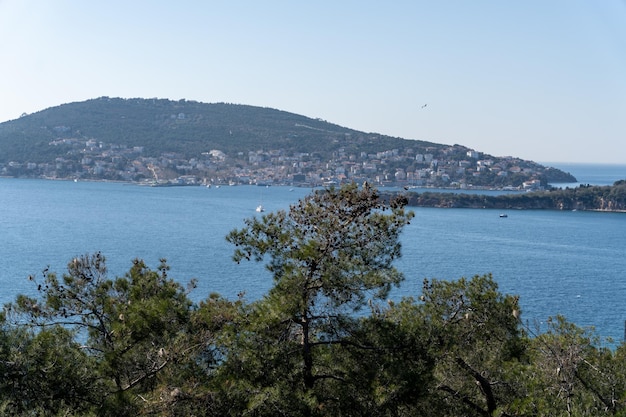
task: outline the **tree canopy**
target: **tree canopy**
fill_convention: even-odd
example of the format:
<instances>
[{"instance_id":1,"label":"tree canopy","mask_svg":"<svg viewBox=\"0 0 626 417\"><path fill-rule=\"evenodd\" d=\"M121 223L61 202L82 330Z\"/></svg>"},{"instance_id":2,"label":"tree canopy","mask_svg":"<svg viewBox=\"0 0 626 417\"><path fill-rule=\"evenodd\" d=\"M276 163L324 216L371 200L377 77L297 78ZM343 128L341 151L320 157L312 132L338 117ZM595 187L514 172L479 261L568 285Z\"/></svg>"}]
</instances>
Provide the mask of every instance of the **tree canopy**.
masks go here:
<instances>
[{"instance_id":1,"label":"tree canopy","mask_svg":"<svg viewBox=\"0 0 626 417\"><path fill-rule=\"evenodd\" d=\"M519 297L501 293L492 275L446 280L425 279L420 294L398 300L387 299L388 291L405 278L392 264L401 255L400 234L413 217L403 196L386 203L372 187L351 185L314 192L287 210L247 219L242 228L235 229L226 237L234 246L234 261L263 261L273 277L274 285L262 299L247 301L244 294L232 301L213 293L200 302L192 302L188 296L195 282L185 286L169 276L169 266L164 259L154 271L137 258L123 277L109 278L104 255L97 253L74 257L61 276L46 269L40 276L32 277L33 295L21 295L5 307L0 323L0 414L7 415L60 416L242 416L522 416L571 416L626 415L626 368L624 344L610 345L596 337L592 329L583 329L559 316L549 319L547 328L539 332L523 322Z\"/></svg>"}]
</instances>

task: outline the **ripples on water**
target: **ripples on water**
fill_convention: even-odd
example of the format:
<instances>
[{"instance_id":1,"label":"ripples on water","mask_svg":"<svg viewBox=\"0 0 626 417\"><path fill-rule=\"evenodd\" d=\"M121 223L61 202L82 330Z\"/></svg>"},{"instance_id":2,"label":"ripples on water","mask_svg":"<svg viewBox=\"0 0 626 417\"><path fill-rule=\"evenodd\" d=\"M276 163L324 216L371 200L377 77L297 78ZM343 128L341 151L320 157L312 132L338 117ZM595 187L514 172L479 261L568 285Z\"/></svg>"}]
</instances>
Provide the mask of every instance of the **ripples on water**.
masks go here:
<instances>
[{"instance_id":1,"label":"ripples on water","mask_svg":"<svg viewBox=\"0 0 626 417\"><path fill-rule=\"evenodd\" d=\"M219 188L187 187L154 188L110 183L80 183L28 180L0 179L0 285L2 302L12 301L16 294L33 292L26 276L40 273L47 265L61 274L67 262L76 255L101 251L107 258L111 276L122 275L129 269L133 258L143 258L151 268L157 268L160 258L166 258L171 267L170 276L184 282L196 277L200 283L191 296L198 301L214 291L231 298L243 290L249 299L259 298L272 286L271 277L260 264L249 263L235 264L231 259L234 248L225 242L225 235L235 227L242 227L244 218L255 216L255 208L261 200L267 211L283 209L309 193L309 189L278 187L223 187ZM391 296L418 295L424 278L454 279L492 272L502 292L520 294L524 320L542 322L550 315L561 314L579 325L595 325L599 334L622 340L626 315L621 303L626 293L626 256L626 214L538 211L508 211L508 218L499 218L499 212L490 210L417 208L415 218L402 234L403 258L396 264L405 273L406 281Z\"/></svg>"},{"instance_id":2,"label":"ripples on water","mask_svg":"<svg viewBox=\"0 0 626 417\"><path fill-rule=\"evenodd\" d=\"M400 263L415 287L419 284L417 277L432 277L444 279L455 279L462 276L469 277L478 274L492 273L502 292L520 295L524 319L543 322L548 316L562 314L581 326L595 325L601 333L621 340L626 313L621 306L626 293L623 275L626 270L626 262L623 252L626 242L623 232L626 227L626 217L622 214L577 212L521 211L509 212L508 218L500 218L497 212L491 210L437 209L416 209L416 218L404 238L404 257Z\"/></svg>"}]
</instances>

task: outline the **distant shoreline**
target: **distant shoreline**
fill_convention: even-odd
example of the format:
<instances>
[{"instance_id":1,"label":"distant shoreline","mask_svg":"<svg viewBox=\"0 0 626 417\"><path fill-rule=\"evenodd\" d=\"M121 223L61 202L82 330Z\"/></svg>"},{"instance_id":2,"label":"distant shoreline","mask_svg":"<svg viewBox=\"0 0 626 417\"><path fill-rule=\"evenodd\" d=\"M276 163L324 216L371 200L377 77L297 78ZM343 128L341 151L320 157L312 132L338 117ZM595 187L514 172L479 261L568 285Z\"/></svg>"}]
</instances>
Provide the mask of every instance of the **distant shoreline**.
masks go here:
<instances>
[{"instance_id":1,"label":"distant shoreline","mask_svg":"<svg viewBox=\"0 0 626 417\"><path fill-rule=\"evenodd\" d=\"M576 188L547 190L525 193L515 193L496 195L426 192L422 193L408 192L404 193L407 199L407 205L413 207L456 208L464 208L510 210L547 210L570 211L592 211L622 213L626 212L626 180L621 180L610 186L580 186ZM389 198L400 193L390 193Z\"/></svg>"}]
</instances>

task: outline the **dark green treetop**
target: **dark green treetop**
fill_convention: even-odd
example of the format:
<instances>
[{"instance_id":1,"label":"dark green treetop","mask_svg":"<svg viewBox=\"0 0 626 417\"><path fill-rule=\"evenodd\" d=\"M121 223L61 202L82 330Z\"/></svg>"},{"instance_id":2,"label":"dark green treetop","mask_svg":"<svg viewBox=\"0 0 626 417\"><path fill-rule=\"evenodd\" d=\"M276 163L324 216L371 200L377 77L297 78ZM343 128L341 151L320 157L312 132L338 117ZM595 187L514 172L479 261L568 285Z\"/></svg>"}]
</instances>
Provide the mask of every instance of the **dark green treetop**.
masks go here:
<instances>
[{"instance_id":1,"label":"dark green treetop","mask_svg":"<svg viewBox=\"0 0 626 417\"><path fill-rule=\"evenodd\" d=\"M292 381L300 399L296 408L306 415L319 405L329 406L331 394L327 389L329 381L345 378L346 372L332 357L332 351L345 347L354 319L352 314L366 305L368 300L384 298L392 287L402 282L403 276L392 264L402 253L399 238L402 229L414 215L404 209L405 202L402 197L387 204L381 200L377 191L366 184L360 189L355 183L315 192L291 207L289 212L281 211L246 220L246 228L231 231L226 240L236 245L234 260L268 260L267 267L273 275L275 284L266 297L257 304L258 320L253 325L265 329L263 337L283 340L270 355L265 362L274 363L278 357L282 363L291 363L292 374L282 382ZM258 389L265 399L268 387ZM258 402L259 406L268 404L265 400ZM273 384L274 379L259 384Z\"/></svg>"}]
</instances>

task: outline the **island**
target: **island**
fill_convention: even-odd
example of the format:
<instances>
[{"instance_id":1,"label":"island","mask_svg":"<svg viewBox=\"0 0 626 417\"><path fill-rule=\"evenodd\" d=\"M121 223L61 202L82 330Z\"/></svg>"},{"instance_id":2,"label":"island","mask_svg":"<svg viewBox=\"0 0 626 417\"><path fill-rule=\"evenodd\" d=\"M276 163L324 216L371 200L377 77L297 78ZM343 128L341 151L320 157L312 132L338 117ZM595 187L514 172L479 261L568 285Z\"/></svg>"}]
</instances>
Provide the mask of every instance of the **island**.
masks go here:
<instances>
[{"instance_id":1,"label":"island","mask_svg":"<svg viewBox=\"0 0 626 417\"><path fill-rule=\"evenodd\" d=\"M202 103L185 100L174 101L163 99L128 99L101 97L81 102L64 104L0 124L0 176L73 180L120 181L159 185L225 185L260 184L311 187L365 181L376 186L437 187L468 189L485 188L531 190L546 188L549 183L573 183L577 180L569 173L513 156L495 156L458 144L441 144L423 140L398 138L376 133L366 133L313 118L269 108L223 103Z\"/></svg>"},{"instance_id":2,"label":"island","mask_svg":"<svg viewBox=\"0 0 626 417\"><path fill-rule=\"evenodd\" d=\"M506 210L538 209L582 211L626 212L626 180L620 180L609 186L601 186L583 185L573 188L553 188L545 190L520 193L509 193L497 195L476 194L428 191L422 192L407 191L400 193L389 193L389 198L405 198L409 206L420 207L493 209Z\"/></svg>"}]
</instances>

